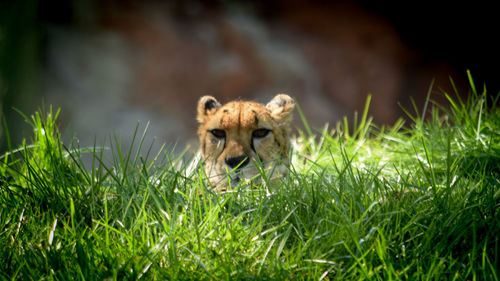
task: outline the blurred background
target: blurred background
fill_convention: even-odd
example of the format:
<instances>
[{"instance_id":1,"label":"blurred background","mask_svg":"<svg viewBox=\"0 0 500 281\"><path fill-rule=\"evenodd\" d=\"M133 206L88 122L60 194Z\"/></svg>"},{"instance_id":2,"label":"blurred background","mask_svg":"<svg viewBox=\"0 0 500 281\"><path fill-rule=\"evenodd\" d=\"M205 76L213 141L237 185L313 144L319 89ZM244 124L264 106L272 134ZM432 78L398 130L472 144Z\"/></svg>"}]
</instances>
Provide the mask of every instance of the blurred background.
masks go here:
<instances>
[{"instance_id":1,"label":"blurred background","mask_svg":"<svg viewBox=\"0 0 500 281\"><path fill-rule=\"evenodd\" d=\"M442 90L451 91L450 76L462 95L468 94L466 70L470 69L479 89L484 83L492 95L498 93L500 85L498 74L499 58L498 21L493 3L462 1L448 3L435 1L385 1L211 0L138 1L116 0L0 0L0 102L3 116L14 144L31 136L31 131L15 108L28 115L39 109L51 105L62 110L59 121L67 138L76 137L83 146L100 143L116 133L127 145L139 121L142 129L150 121L148 139L156 138L156 142L182 147L196 139L195 109L198 98L208 93L223 102L238 98L266 102L278 93L287 93L297 100L311 125L316 129L362 110L368 94L373 96L370 113L378 125L389 124L404 115L398 104L411 109L410 97L414 99L421 109L431 82L435 78L433 99L443 101L438 93ZM2 152L7 148L2 132Z\"/></svg>"}]
</instances>

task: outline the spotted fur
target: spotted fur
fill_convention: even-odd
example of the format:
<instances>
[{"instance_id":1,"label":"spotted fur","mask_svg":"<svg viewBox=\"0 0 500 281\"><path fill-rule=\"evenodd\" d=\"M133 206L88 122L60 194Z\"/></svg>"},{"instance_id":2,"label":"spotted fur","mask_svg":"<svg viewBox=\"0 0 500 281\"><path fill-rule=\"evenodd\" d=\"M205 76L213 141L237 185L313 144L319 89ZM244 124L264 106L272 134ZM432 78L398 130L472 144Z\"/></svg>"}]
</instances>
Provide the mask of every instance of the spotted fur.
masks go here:
<instances>
[{"instance_id":1,"label":"spotted fur","mask_svg":"<svg viewBox=\"0 0 500 281\"><path fill-rule=\"evenodd\" d=\"M259 173L256 162L261 163L265 169L270 170L276 174L286 174L289 159L290 139L290 124L294 107L294 100L286 94L278 94L266 105L249 101L234 101L221 105L213 96L204 96L199 101L197 109L197 120L199 124L198 133L202 158L204 162L206 173L212 185L217 187L228 186L228 178L232 183L255 178Z\"/></svg>"}]
</instances>

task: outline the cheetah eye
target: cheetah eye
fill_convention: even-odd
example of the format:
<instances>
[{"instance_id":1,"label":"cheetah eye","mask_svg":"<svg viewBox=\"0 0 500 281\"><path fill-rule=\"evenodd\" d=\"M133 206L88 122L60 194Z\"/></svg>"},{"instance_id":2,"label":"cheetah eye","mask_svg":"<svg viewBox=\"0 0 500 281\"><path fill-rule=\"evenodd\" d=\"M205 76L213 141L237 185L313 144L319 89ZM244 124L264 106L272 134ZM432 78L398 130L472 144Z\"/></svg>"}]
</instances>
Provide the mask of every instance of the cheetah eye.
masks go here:
<instances>
[{"instance_id":1,"label":"cheetah eye","mask_svg":"<svg viewBox=\"0 0 500 281\"><path fill-rule=\"evenodd\" d=\"M226 136L226 132L224 130L218 129L214 129L209 131L215 138L220 139L224 139Z\"/></svg>"},{"instance_id":2,"label":"cheetah eye","mask_svg":"<svg viewBox=\"0 0 500 281\"><path fill-rule=\"evenodd\" d=\"M263 138L267 136L271 130L263 128L262 129L258 129L252 132L252 137L255 138Z\"/></svg>"}]
</instances>

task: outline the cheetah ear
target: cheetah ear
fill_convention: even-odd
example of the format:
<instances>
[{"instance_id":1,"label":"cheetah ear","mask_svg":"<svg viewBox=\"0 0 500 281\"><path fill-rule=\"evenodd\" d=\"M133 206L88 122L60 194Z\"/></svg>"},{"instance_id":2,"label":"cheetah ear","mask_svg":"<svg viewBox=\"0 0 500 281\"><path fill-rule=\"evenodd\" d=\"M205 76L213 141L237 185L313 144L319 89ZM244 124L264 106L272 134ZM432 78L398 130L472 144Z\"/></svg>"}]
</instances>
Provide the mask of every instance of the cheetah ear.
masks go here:
<instances>
[{"instance_id":1,"label":"cheetah ear","mask_svg":"<svg viewBox=\"0 0 500 281\"><path fill-rule=\"evenodd\" d=\"M198 103L197 110L197 121L200 123L204 123L206 119L206 117L214 113L221 105L214 97L210 96L204 96L202 97L201 97Z\"/></svg>"},{"instance_id":2,"label":"cheetah ear","mask_svg":"<svg viewBox=\"0 0 500 281\"><path fill-rule=\"evenodd\" d=\"M277 94L268 104L267 102L266 108L270 110L272 117L281 122L287 123L291 121L292 117L292 113L295 106L294 100L289 96L285 94Z\"/></svg>"}]
</instances>

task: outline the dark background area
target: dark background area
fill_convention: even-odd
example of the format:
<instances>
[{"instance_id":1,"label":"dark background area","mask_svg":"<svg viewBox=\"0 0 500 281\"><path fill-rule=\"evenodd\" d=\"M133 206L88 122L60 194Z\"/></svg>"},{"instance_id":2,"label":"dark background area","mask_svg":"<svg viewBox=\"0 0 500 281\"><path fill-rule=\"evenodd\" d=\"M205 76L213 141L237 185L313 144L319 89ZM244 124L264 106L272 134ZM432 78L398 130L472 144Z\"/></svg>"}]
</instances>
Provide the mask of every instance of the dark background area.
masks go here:
<instances>
[{"instance_id":1,"label":"dark background area","mask_svg":"<svg viewBox=\"0 0 500 281\"><path fill-rule=\"evenodd\" d=\"M452 76L462 95L468 94L466 70L470 70L478 88L485 84L490 95L496 95L500 89L498 78L499 55L498 22L493 2L448 2L420 1L416 2L354 1L141 1L76 1L25 0L0 2L0 87L2 114L8 125L12 142L17 143L30 134L15 108L29 115L43 104L52 104L62 108L62 125L82 139L124 127L132 133L137 120L152 121L152 132L163 141L188 141L194 137L194 110L197 97L208 93L220 97L223 102L234 98L253 99L264 102L277 91L285 91L296 97L313 124L319 127L326 122L334 122L344 115L352 116L353 110L361 110L367 93L373 93L372 114L378 124L390 124L403 114L398 105L410 106L410 97L422 105L432 78L437 80L435 91L449 90L448 76ZM220 77L209 74L214 61L229 61L214 69L224 68ZM93 63L94 51L105 45L105 53ZM180 52L165 58L154 56L164 52ZM127 92L122 96L104 97L113 92ZM111 63L98 66L111 56L116 56ZM66 59L76 57L74 64L64 65ZM231 73L235 58L240 69ZM2 132L2 151L8 147ZM105 107L100 112L90 100ZM280 62L289 61L287 55L293 63L276 66ZM89 42L92 48L77 49ZM105 77L115 71L117 76ZM274 55L284 55L278 61ZM312 78L302 78L313 72ZM184 119L187 125L177 125ZM215 33L216 39L206 37ZM95 119L84 119L93 115ZM207 70L200 72L208 64Z\"/></svg>"},{"instance_id":2,"label":"dark background area","mask_svg":"<svg viewBox=\"0 0 500 281\"><path fill-rule=\"evenodd\" d=\"M486 85L490 94L497 94L500 89L500 83L498 77L498 72L500 40L496 39L499 25L498 18L498 10L494 2L488 1L420 1L408 2L398 1L390 2L358 1L366 8L390 20L394 25L404 41L410 46L422 53L424 59L431 61L442 60L452 65L456 72L463 75L467 70L471 70L477 85Z\"/></svg>"}]
</instances>

